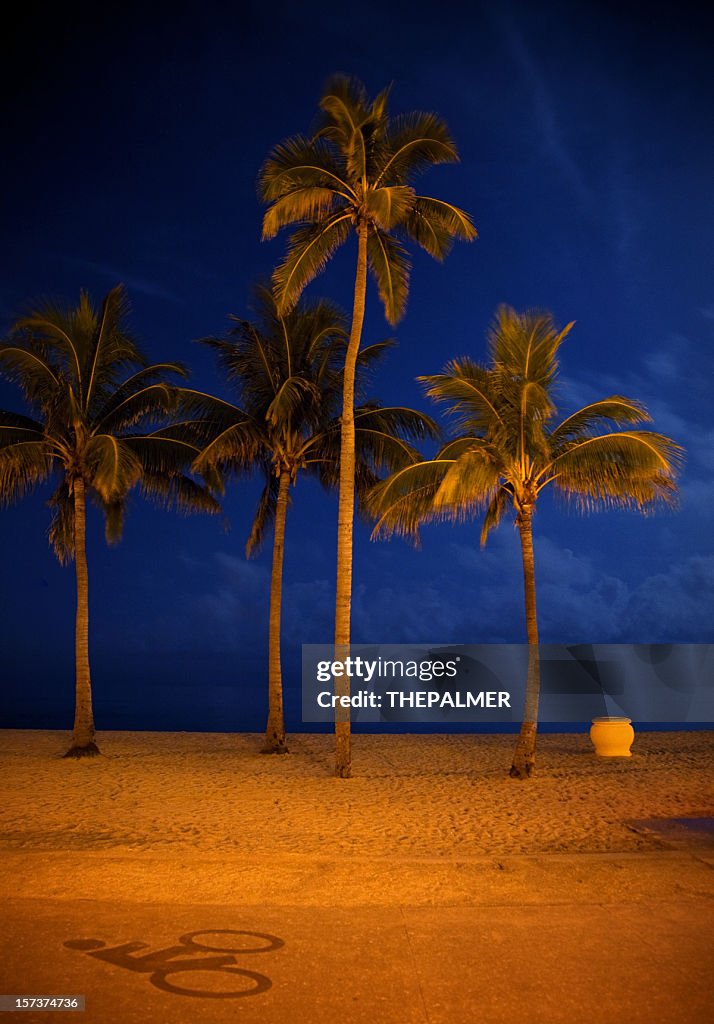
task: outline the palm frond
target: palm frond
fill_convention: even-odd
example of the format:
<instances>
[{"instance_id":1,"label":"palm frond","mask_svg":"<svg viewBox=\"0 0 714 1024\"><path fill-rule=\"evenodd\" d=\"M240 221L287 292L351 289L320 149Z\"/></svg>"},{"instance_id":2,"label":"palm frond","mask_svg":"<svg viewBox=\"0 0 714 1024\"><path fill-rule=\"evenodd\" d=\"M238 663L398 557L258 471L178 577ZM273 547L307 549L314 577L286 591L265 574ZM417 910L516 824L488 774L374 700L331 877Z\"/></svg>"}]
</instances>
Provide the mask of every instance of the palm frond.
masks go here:
<instances>
[{"instance_id":1,"label":"palm frond","mask_svg":"<svg viewBox=\"0 0 714 1024\"><path fill-rule=\"evenodd\" d=\"M154 420L164 418L175 409L178 401L177 389L166 383L150 384L126 398L118 404L97 423L96 430L108 433L119 433L135 426L145 420Z\"/></svg>"},{"instance_id":2,"label":"palm frond","mask_svg":"<svg viewBox=\"0 0 714 1024\"><path fill-rule=\"evenodd\" d=\"M321 116L318 121L317 138L327 139L339 152L351 182L360 182L371 173L375 147L380 139L387 121L387 102L389 90L383 90L371 104L362 81L352 77L337 74L327 82L320 101Z\"/></svg>"},{"instance_id":3,"label":"palm frond","mask_svg":"<svg viewBox=\"0 0 714 1024\"><path fill-rule=\"evenodd\" d=\"M558 349L575 323L569 323L560 331L556 328L551 313L532 309L520 314L505 303L499 307L487 336L490 359L504 380L508 377L538 383L545 389L549 389L555 380L558 368L557 357Z\"/></svg>"},{"instance_id":4,"label":"palm frond","mask_svg":"<svg viewBox=\"0 0 714 1024\"><path fill-rule=\"evenodd\" d=\"M386 186L371 190L367 193L365 206L368 216L380 231L390 231L398 225L406 221L414 209L415 201L414 189L409 186Z\"/></svg>"},{"instance_id":5,"label":"palm frond","mask_svg":"<svg viewBox=\"0 0 714 1024\"><path fill-rule=\"evenodd\" d=\"M185 474L178 474L167 476L165 472L153 473L144 471L141 478L140 487L145 496L161 507L186 515L195 513L218 514L222 507L207 487L202 486Z\"/></svg>"},{"instance_id":6,"label":"palm frond","mask_svg":"<svg viewBox=\"0 0 714 1024\"><path fill-rule=\"evenodd\" d=\"M358 128L372 114L367 91L362 81L355 77L342 74L334 74L327 80L319 104L324 116L321 124L337 127L345 139L349 139Z\"/></svg>"},{"instance_id":7,"label":"palm frond","mask_svg":"<svg viewBox=\"0 0 714 1024\"><path fill-rule=\"evenodd\" d=\"M437 164L458 162L458 153L447 126L443 119L432 113L413 112L395 117L389 126L382 164L379 168L375 184L408 184L418 174L430 167Z\"/></svg>"},{"instance_id":8,"label":"palm frond","mask_svg":"<svg viewBox=\"0 0 714 1024\"><path fill-rule=\"evenodd\" d=\"M481 441L474 441L471 447L450 465L434 497L434 510L451 510L467 509L471 511L488 506L498 491L500 482L501 467L491 456L488 445Z\"/></svg>"},{"instance_id":9,"label":"palm frond","mask_svg":"<svg viewBox=\"0 0 714 1024\"><path fill-rule=\"evenodd\" d=\"M344 206L344 199L330 188L314 186L297 188L273 202L264 215L262 230L262 240L268 240L274 238L282 228L289 225L310 223L323 220L332 213L336 205Z\"/></svg>"},{"instance_id":10,"label":"palm frond","mask_svg":"<svg viewBox=\"0 0 714 1024\"><path fill-rule=\"evenodd\" d=\"M355 487L356 511L361 521L371 527L374 521L368 506L368 500L375 487L383 477L378 474L367 464L361 462L356 464L355 471ZM334 489L334 484L330 489Z\"/></svg>"},{"instance_id":11,"label":"palm frond","mask_svg":"<svg viewBox=\"0 0 714 1024\"><path fill-rule=\"evenodd\" d=\"M106 503L111 503L122 499L138 481L142 474L141 462L127 440L118 438L110 434L96 434L89 439L85 451L85 460L90 476L92 486Z\"/></svg>"},{"instance_id":12,"label":"palm frond","mask_svg":"<svg viewBox=\"0 0 714 1024\"><path fill-rule=\"evenodd\" d=\"M369 425L361 425L356 431L356 442L359 446L360 452L359 463L370 467L375 474L393 472L405 464L417 463L421 458L420 452L404 438L390 433L387 429L380 429L376 422Z\"/></svg>"},{"instance_id":13,"label":"palm frond","mask_svg":"<svg viewBox=\"0 0 714 1024\"><path fill-rule=\"evenodd\" d=\"M383 407L367 405L358 408L355 412L355 433L356 463L359 470L371 473L370 486L385 474L393 472L405 465L420 461L421 454L411 441L436 436L438 429L433 420L414 410L400 407ZM316 434L304 445L303 456L308 465L320 466L318 474L324 486L329 489L339 484L340 436L340 423L337 419L330 427L320 434Z\"/></svg>"},{"instance_id":14,"label":"palm frond","mask_svg":"<svg viewBox=\"0 0 714 1024\"><path fill-rule=\"evenodd\" d=\"M18 385L23 394L33 408L41 409L48 404L62 386L60 380L61 369L41 354L19 345L0 343L0 376Z\"/></svg>"},{"instance_id":15,"label":"palm frond","mask_svg":"<svg viewBox=\"0 0 714 1024\"><path fill-rule=\"evenodd\" d=\"M258 553L262 546L267 532L274 522L278 491L278 477L273 473L269 472L265 486L260 497L245 550L247 559Z\"/></svg>"},{"instance_id":16,"label":"palm frond","mask_svg":"<svg viewBox=\"0 0 714 1024\"><path fill-rule=\"evenodd\" d=\"M86 306L81 302L76 314L83 321L79 330L75 329L79 337L87 340L83 346L80 376L81 382L80 390L84 407L89 410L95 391L105 393L107 384L114 384L116 374L125 366L145 361L126 329L126 321L130 311L128 296L124 285L119 284L106 295L98 315L87 300Z\"/></svg>"},{"instance_id":17,"label":"palm frond","mask_svg":"<svg viewBox=\"0 0 714 1024\"><path fill-rule=\"evenodd\" d=\"M194 472L204 473L209 467L215 467L225 471L239 472L247 470L264 452L267 439L265 433L259 429L253 420L244 418L228 426L219 433L195 455L192 465Z\"/></svg>"},{"instance_id":18,"label":"palm frond","mask_svg":"<svg viewBox=\"0 0 714 1024\"><path fill-rule=\"evenodd\" d=\"M132 453L133 457L137 460L141 476L148 474L155 476L163 475L171 477L190 470L193 462L199 454L199 447L184 439L165 436L161 431L152 434L138 435L127 435L121 439L122 446Z\"/></svg>"},{"instance_id":19,"label":"palm frond","mask_svg":"<svg viewBox=\"0 0 714 1024\"><path fill-rule=\"evenodd\" d=\"M357 365L364 370L371 368L376 363L389 351L395 348L398 343L393 339L384 339L384 340L367 345L360 349L357 358Z\"/></svg>"},{"instance_id":20,"label":"palm frond","mask_svg":"<svg viewBox=\"0 0 714 1024\"><path fill-rule=\"evenodd\" d=\"M312 226L298 229L290 238L286 255L274 272L273 279L278 309L281 314L289 312L296 304L304 288L322 271L332 255L346 240L350 232L352 221L352 214L339 211Z\"/></svg>"},{"instance_id":21,"label":"palm frond","mask_svg":"<svg viewBox=\"0 0 714 1024\"><path fill-rule=\"evenodd\" d=\"M118 285L106 295L98 311L87 292L81 291L78 306L66 308L51 300L44 300L27 314L19 318L13 326L13 333L25 346L52 366L55 376L71 389L84 415L89 415L90 402L101 402L116 384L116 378L123 368L146 361L127 330L128 300L123 285Z\"/></svg>"},{"instance_id":22,"label":"palm frond","mask_svg":"<svg viewBox=\"0 0 714 1024\"><path fill-rule=\"evenodd\" d=\"M372 385L374 374L380 361L389 350L396 347L397 342L393 339L386 339L359 349L356 362L357 371L355 381L355 400L363 406L365 405L365 398ZM335 373L336 399L336 409L342 407L342 392L344 376L344 357L347 346L343 346L340 353L340 364Z\"/></svg>"},{"instance_id":23,"label":"palm frond","mask_svg":"<svg viewBox=\"0 0 714 1024\"><path fill-rule=\"evenodd\" d=\"M464 454L483 441L484 439L469 435L463 435L447 441L440 449L435 457L439 459L456 461Z\"/></svg>"},{"instance_id":24,"label":"palm frond","mask_svg":"<svg viewBox=\"0 0 714 1024\"><path fill-rule=\"evenodd\" d=\"M549 458L551 451L551 445L546 425L556 411L551 389L543 386L539 381L514 381L509 377L505 387L500 380L498 386L502 400L506 397L506 408L501 406L502 416L506 413L517 423L518 441L515 451L525 462L529 460L541 464Z\"/></svg>"},{"instance_id":25,"label":"palm frond","mask_svg":"<svg viewBox=\"0 0 714 1024\"><path fill-rule=\"evenodd\" d=\"M618 426L652 421L644 405L636 400L615 395L589 404L566 417L552 432L550 436L551 445L555 450L563 443L586 436L607 423L612 423Z\"/></svg>"},{"instance_id":26,"label":"palm frond","mask_svg":"<svg viewBox=\"0 0 714 1024\"><path fill-rule=\"evenodd\" d=\"M450 251L455 240L471 241L477 238L477 232L467 213L454 205L444 201L424 196L416 196L412 210L404 222L404 228L408 236L435 259L443 261Z\"/></svg>"},{"instance_id":27,"label":"palm frond","mask_svg":"<svg viewBox=\"0 0 714 1024\"><path fill-rule=\"evenodd\" d=\"M598 505L607 507L630 508L641 510L659 504L672 504L676 497L675 481L683 460L684 450L669 438L652 431L618 431L581 439L565 447L544 470L545 481L551 480L557 490L573 500L584 510Z\"/></svg>"},{"instance_id":28,"label":"palm frond","mask_svg":"<svg viewBox=\"0 0 714 1024\"><path fill-rule=\"evenodd\" d=\"M109 546L116 546L122 538L123 534L124 520L126 505L124 501L113 501L115 502L103 503L103 508L105 527L105 540Z\"/></svg>"},{"instance_id":29,"label":"palm frond","mask_svg":"<svg viewBox=\"0 0 714 1024\"><path fill-rule=\"evenodd\" d=\"M324 298L304 300L298 309L294 309L287 318L280 318L283 324L284 336L290 339L291 347L299 353L298 362L304 362L309 367L318 355L332 357L338 349L339 342L346 342L349 334L347 320L344 312L336 303Z\"/></svg>"},{"instance_id":30,"label":"palm frond","mask_svg":"<svg viewBox=\"0 0 714 1024\"><path fill-rule=\"evenodd\" d=\"M445 508L436 510L434 506L434 497L451 465L451 460L435 459L421 461L402 468L377 485L368 498L367 507L377 522L372 533L373 538L395 535L410 538L418 543L420 526L426 522L457 518L453 511Z\"/></svg>"},{"instance_id":31,"label":"palm frond","mask_svg":"<svg viewBox=\"0 0 714 1024\"><path fill-rule=\"evenodd\" d=\"M168 439L181 442L199 451L217 437L226 427L226 423L231 423L227 419L220 422L200 419L187 419L189 420L174 421L168 425L151 432L150 436Z\"/></svg>"},{"instance_id":32,"label":"palm frond","mask_svg":"<svg viewBox=\"0 0 714 1024\"><path fill-rule=\"evenodd\" d=\"M152 432L158 436L172 437L192 443L205 444L232 424L248 418L243 409L228 401L192 388L182 387L176 390L176 406L174 412L176 419L168 427Z\"/></svg>"},{"instance_id":33,"label":"palm frond","mask_svg":"<svg viewBox=\"0 0 714 1024\"><path fill-rule=\"evenodd\" d=\"M480 538L480 543L481 547L485 546L489 534L492 530L497 528L503 516L512 504L512 495L505 487L500 487L492 497L489 503L484 516Z\"/></svg>"},{"instance_id":34,"label":"palm frond","mask_svg":"<svg viewBox=\"0 0 714 1024\"><path fill-rule=\"evenodd\" d=\"M112 430L108 425L113 418L114 413L122 407L124 403L131 402L136 394L140 393L152 385L165 385L167 375L176 375L184 378L189 374L183 364L169 362L143 366L111 391L92 413L92 419L96 429L101 430Z\"/></svg>"},{"instance_id":35,"label":"palm frond","mask_svg":"<svg viewBox=\"0 0 714 1024\"><path fill-rule=\"evenodd\" d=\"M379 296L383 304L386 318L390 324L396 324L404 314L407 303L411 265L407 252L400 242L385 232L374 229L368 234L367 249L369 266L377 284Z\"/></svg>"},{"instance_id":36,"label":"palm frond","mask_svg":"<svg viewBox=\"0 0 714 1024\"><path fill-rule=\"evenodd\" d=\"M78 391L82 387L81 358L88 346L94 314L87 292L81 291L79 305L73 310L65 310L52 300L45 300L35 309L15 321L11 333L43 360L55 368L54 376L73 381Z\"/></svg>"},{"instance_id":37,"label":"palm frond","mask_svg":"<svg viewBox=\"0 0 714 1024\"><path fill-rule=\"evenodd\" d=\"M47 505L54 511L48 531L48 539L60 564L65 565L73 560L75 551L74 510L73 498L66 479L63 479L55 490Z\"/></svg>"},{"instance_id":38,"label":"palm frond","mask_svg":"<svg viewBox=\"0 0 714 1024\"><path fill-rule=\"evenodd\" d=\"M302 135L296 135L275 146L259 173L258 186L261 199L268 203L274 202L294 191L306 188L327 188L349 200L353 200L355 195L341 168L335 159L333 150L329 143L321 139L309 139Z\"/></svg>"},{"instance_id":39,"label":"palm frond","mask_svg":"<svg viewBox=\"0 0 714 1024\"><path fill-rule=\"evenodd\" d=\"M270 403L265 413L265 417L269 424L274 426L282 422L288 423L297 413L301 407L314 405L319 399L319 392L315 384L305 377L293 375L282 382L274 398Z\"/></svg>"},{"instance_id":40,"label":"palm frond","mask_svg":"<svg viewBox=\"0 0 714 1024\"><path fill-rule=\"evenodd\" d=\"M52 456L44 440L17 440L0 448L0 505L8 505L18 500L40 483L47 479L53 468Z\"/></svg>"},{"instance_id":41,"label":"palm frond","mask_svg":"<svg viewBox=\"0 0 714 1024\"><path fill-rule=\"evenodd\" d=\"M44 434L43 425L31 418L6 410L0 410L0 448L24 441L44 441Z\"/></svg>"},{"instance_id":42,"label":"palm frond","mask_svg":"<svg viewBox=\"0 0 714 1024\"><path fill-rule=\"evenodd\" d=\"M425 393L436 402L447 406L447 413L452 420L470 433L481 434L494 434L505 430L503 412L494 389L494 380L492 371L466 357L450 360L441 374L420 376L416 379L424 386Z\"/></svg>"},{"instance_id":43,"label":"palm frond","mask_svg":"<svg viewBox=\"0 0 714 1024\"><path fill-rule=\"evenodd\" d=\"M410 408L401 406L393 406L385 407L375 404L366 403L355 410L355 428L359 431L375 428L387 432L395 437L420 440L427 439L435 439L439 437L439 428L435 421L427 415Z\"/></svg>"}]
</instances>

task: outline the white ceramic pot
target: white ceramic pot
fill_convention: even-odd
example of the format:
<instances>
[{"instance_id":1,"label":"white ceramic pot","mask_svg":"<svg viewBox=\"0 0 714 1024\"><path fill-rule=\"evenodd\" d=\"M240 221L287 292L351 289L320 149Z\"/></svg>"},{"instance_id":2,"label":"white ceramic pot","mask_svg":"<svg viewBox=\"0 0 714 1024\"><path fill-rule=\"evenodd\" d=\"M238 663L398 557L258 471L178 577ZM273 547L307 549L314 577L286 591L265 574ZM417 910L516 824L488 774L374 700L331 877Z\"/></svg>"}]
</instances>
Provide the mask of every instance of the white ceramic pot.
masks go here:
<instances>
[{"instance_id":1,"label":"white ceramic pot","mask_svg":"<svg viewBox=\"0 0 714 1024\"><path fill-rule=\"evenodd\" d=\"M590 731L590 737L595 749L596 755L604 757L631 757L631 748L635 734L629 718L604 716L593 719Z\"/></svg>"}]
</instances>

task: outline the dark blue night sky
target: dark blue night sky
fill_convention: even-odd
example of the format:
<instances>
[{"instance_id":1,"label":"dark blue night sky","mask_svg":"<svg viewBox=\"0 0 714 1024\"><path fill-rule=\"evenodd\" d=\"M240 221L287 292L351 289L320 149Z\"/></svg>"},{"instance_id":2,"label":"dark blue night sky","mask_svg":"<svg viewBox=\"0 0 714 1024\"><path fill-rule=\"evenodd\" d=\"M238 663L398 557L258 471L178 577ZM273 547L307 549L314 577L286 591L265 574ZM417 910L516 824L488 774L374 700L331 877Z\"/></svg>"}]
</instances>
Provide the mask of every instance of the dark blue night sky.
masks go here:
<instances>
[{"instance_id":1,"label":"dark blue night sky","mask_svg":"<svg viewBox=\"0 0 714 1024\"><path fill-rule=\"evenodd\" d=\"M714 239L711 32L700 6L570 3L420 4L366 2L343 10L309 0L299 4L180 4L166 17L146 5L112 16L32 11L5 44L3 99L3 231L0 315L4 329L31 299L50 294L74 302L83 286L98 300L120 280L130 289L133 328L152 360L179 359L192 366L194 386L224 394L210 356L191 339L223 332L228 312L247 314L252 284L269 274L285 242L261 243L256 174L270 147L288 135L309 129L326 76L338 70L362 77L372 94L393 81L391 112L433 108L446 119L460 148L462 164L435 168L424 181L430 190L469 210L480 232L477 243L458 246L442 266L416 253L407 317L391 332L370 290L364 343L394 335L399 342L373 380L375 397L429 409L413 378L438 371L453 355L484 356L484 333L498 303L550 309L559 323L578 321L562 350L561 402L564 410L616 391L645 401L659 429L687 448L679 511L644 518L631 512L579 516L542 499L535 526L542 642L714 642L713 452ZM180 518L133 500L121 546L107 550L98 515L89 528L91 647L98 727L263 728L270 545L250 563L243 552L259 487L257 480L232 484L222 518ZM480 552L477 525L428 527L419 552L400 541L371 543L367 524L356 529L353 640L361 642L516 642L525 638L518 536L506 521ZM74 581L72 569L59 567L46 541L48 492L37 492L1 515L3 613L0 622L1 711L4 724L70 727L72 718ZM284 647L287 682L296 687L300 643L332 639L337 500L307 481L294 491L286 541ZM349 304L356 252L347 246L308 291ZM14 389L0 384L0 405L22 408ZM297 692L290 692L288 711L297 714Z\"/></svg>"}]
</instances>

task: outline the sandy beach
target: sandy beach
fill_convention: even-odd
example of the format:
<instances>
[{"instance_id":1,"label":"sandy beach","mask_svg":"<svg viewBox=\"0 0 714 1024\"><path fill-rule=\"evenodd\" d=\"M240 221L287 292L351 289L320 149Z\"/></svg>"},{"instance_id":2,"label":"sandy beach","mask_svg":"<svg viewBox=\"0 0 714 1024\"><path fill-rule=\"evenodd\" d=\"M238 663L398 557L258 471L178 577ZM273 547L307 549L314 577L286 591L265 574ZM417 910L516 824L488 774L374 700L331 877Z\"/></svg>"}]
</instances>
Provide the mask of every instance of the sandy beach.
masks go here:
<instances>
[{"instance_id":1,"label":"sandy beach","mask_svg":"<svg viewBox=\"0 0 714 1024\"><path fill-rule=\"evenodd\" d=\"M504 1023L527 1007L534 1024L693 1024L705 1018L711 999L709 957L714 889L714 855L708 829L714 809L714 733L640 733L629 760L597 759L586 735L553 734L541 736L538 775L526 783L507 778L513 736L355 736L353 780L334 779L331 735L293 736L288 757L263 757L258 734L100 733L101 758L85 761L62 760L69 734L45 731L3 731L1 741L0 893L5 924L0 950L4 992L82 992L92 1023L133 1024L152 1019L188 1024L197 1018L219 1024L235 1019L235 997L247 1023L297 1019L358 1024ZM699 835L666 831L675 818L704 819ZM240 953L255 938L275 951L260 957ZM195 935L209 943L189 955L184 945ZM213 946L223 950L220 971L210 969ZM39 1022L45 1015L31 1012L22 1019Z\"/></svg>"},{"instance_id":2,"label":"sandy beach","mask_svg":"<svg viewBox=\"0 0 714 1024\"><path fill-rule=\"evenodd\" d=\"M631 825L645 819L710 816L714 811L714 733L702 731L641 733L636 738L631 759L596 758L587 734L549 734L540 736L537 777L522 783L506 777L514 738L507 735L357 735L354 739L354 777L347 781L332 778L332 736L310 734L291 736L289 756L273 758L259 754L260 737L254 734L109 732L98 734L102 757L89 761L62 760L68 737L59 731L3 731L0 756L3 791L0 848L6 851L130 851L275 856L466 857L562 853L617 853L652 849L653 839Z\"/></svg>"}]
</instances>

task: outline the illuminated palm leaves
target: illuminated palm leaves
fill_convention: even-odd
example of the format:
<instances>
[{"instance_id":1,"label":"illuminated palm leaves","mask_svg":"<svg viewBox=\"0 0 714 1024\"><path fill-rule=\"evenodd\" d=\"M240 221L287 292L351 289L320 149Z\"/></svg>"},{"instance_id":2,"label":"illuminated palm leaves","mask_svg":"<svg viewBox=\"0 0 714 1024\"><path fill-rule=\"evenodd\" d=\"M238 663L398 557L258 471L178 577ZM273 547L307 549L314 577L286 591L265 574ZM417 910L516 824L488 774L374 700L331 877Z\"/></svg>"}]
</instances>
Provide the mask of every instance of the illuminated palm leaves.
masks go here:
<instances>
[{"instance_id":1,"label":"illuminated palm leaves","mask_svg":"<svg viewBox=\"0 0 714 1024\"><path fill-rule=\"evenodd\" d=\"M204 422L212 427L195 465L196 470L216 469L221 473L245 474L259 469L265 480L247 547L248 555L258 550L275 515L279 475L288 473L293 482L299 470L308 467L308 455L315 438L333 414L340 393L339 367L344 348L345 331L343 314L327 301L301 305L284 316L280 316L269 288L258 288L255 297L255 322L232 316L233 325L227 338L206 338L201 340L215 351L222 372L237 391L239 405L218 403L208 395L197 396L195 407Z\"/></svg>"},{"instance_id":2,"label":"illuminated palm leaves","mask_svg":"<svg viewBox=\"0 0 714 1024\"><path fill-rule=\"evenodd\" d=\"M347 240L353 228L365 223L368 229L368 260L389 323L396 323L405 311L409 284L410 264L404 243L411 240L441 261L456 239L472 240L477 234L466 212L447 202L417 195L413 184L418 175L432 165L458 161L458 155L445 123L434 113L414 113L390 119L387 111L388 89L370 101L361 82L339 75L329 81L320 102L321 112L315 136L296 135L275 147L260 171L259 194L268 205L263 224L263 238L272 238L284 227L294 227L284 259L275 271L273 282L280 312L292 309L304 288L319 274L335 251Z\"/></svg>"},{"instance_id":3,"label":"illuminated palm leaves","mask_svg":"<svg viewBox=\"0 0 714 1024\"><path fill-rule=\"evenodd\" d=\"M302 302L282 316L269 288L258 288L254 305L257 316L253 322L232 316L233 325L227 338L207 338L202 341L214 350L224 375L237 389L238 405L215 401L211 396L194 394L193 407L200 416L198 427L210 434L193 468L241 474L259 469L265 480L247 547L248 555L258 550L275 515L278 476L286 471L293 482L301 470L315 475L328 490L337 486L339 478L340 420L346 329L344 315L329 301ZM372 401L356 408L357 470L356 476L358 495L364 495L383 474L419 457L411 441L433 435L436 428L430 419L408 408L383 408ZM364 383L365 374L389 345L382 343L365 348L358 359Z\"/></svg>"},{"instance_id":4,"label":"illuminated palm leaves","mask_svg":"<svg viewBox=\"0 0 714 1024\"><path fill-rule=\"evenodd\" d=\"M683 452L671 439L650 430L626 429L650 420L642 403L617 394L593 403L558 422L553 392L558 370L558 349L573 325L557 331L549 314L536 312L518 313L504 305L499 310L488 335L489 359L485 366L466 358L451 361L440 374L420 378L429 397L443 405L460 436L443 446L434 459L406 467L377 487L369 502L377 518L375 535L396 533L416 537L421 523L441 519L459 520L483 513L482 543L510 506L518 513L533 507L540 493L548 484L581 507L627 507L645 511L659 503L672 502L676 492L675 480Z\"/></svg>"},{"instance_id":5,"label":"illuminated palm leaves","mask_svg":"<svg viewBox=\"0 0 714 1024\"><path fill-rule=\"evenodd\" d=\"M20 386L32 417L0 411L0 502L10 503L57 470L61 479L50 502L54 512L49 538L62 562L73 556L72 481L81 477L104 513L107 538L112 543L120 538L123 508L129 491L137 485L146 495L184 511L218 511L214 498L187 474L199 448L160 434L160 424L177 409L182 390L166 379L187 375L180 363L148 364L126 329L127 302L123 287L117 286L96 309L84 291L77 306L67 309L47 302L15 322L9 341L0 344L0 373Z\"/></svg>"}]
</instances>

